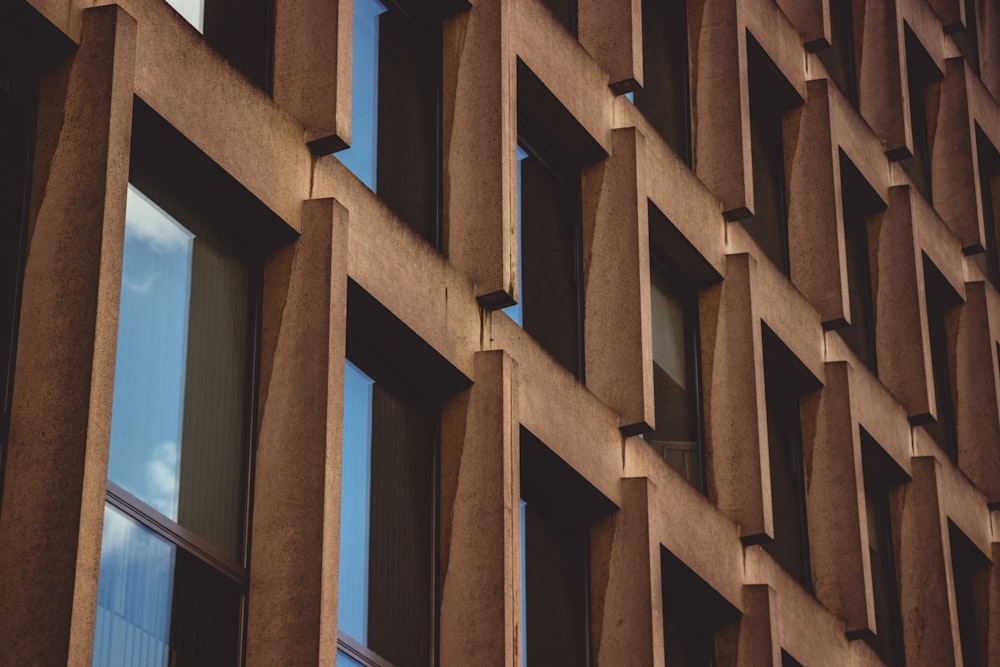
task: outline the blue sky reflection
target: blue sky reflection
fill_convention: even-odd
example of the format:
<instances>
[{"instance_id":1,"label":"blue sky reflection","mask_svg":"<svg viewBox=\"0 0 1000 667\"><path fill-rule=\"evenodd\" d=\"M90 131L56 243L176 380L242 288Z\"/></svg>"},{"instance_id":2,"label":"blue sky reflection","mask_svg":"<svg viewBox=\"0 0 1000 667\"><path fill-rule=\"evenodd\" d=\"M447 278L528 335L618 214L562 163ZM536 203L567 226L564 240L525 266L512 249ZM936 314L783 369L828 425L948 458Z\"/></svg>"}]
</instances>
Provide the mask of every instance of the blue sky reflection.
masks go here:
<instances>
[{"instance_id":1,"label":"blue sky reflection","mask_svg":"<svg viewBox=\"0 0 1000 667\"><path fill-rule=\"evenodd\" d=\"M171 519L177 521L179 475L192 255L194 236L130 184L128 192L120 310L108 477Z\"/></svg>"},{"instance_id":2,"label":"blue sky reflection","mask_svg":"<svg viewBox=\"0 0 1000 667\"><path fill-rule=\"evenodd\" d=\"M378 17L387 10L378 0L354 0L352 88L351 147L334 154L344 165L372 190L376 191L378 60Z\"/></svg>"}]
</instances>

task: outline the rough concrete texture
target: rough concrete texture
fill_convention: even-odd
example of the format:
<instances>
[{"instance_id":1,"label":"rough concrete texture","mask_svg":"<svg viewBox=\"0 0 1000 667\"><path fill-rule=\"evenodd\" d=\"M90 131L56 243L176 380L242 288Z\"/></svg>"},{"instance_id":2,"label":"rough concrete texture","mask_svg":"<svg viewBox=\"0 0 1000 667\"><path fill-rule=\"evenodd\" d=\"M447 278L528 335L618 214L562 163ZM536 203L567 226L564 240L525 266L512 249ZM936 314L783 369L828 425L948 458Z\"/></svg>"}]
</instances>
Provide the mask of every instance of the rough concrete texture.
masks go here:
<instances>
[{"instance_id":1,"label":"rough concrete texture","mask_svg":"<svg viewBox=\"0 0 1000 667\"><path fill-rule=\"evenodd\" d=\"M0 616L6 619L0 630L0 664L90 665L103 523L115 358L135 57L136 23L119 8L105 8L85 13L80 48L72 59L61 64L42 80L40 97L46 104L38 118L39 132L50 139L36 149L32 203L20 325L17 383L15 387L0 526Z\"/></svg>"},{"instance_id":2,"label":"rough concrete texture","mask_svg":"<svg viewBox=\"0 0 1000 667\"><path fill-rule=\"evenodd\" d=\"M346 319L347 241L346 210L331 199L304 202L302 235L295 242L272 255L265 269L262 326L258 446L256 451L254 493L260 508L254 512L252 529L257 544L251 573L247 652L247 665L332 663L336 645L337 576L340 497L343 388Z\"/></svg>"},{"instance_id":3,"label":"rough concrete texture","mask_svg":"<svg viewBox=\"0 0 1000 667\"><path fill-rule=\"evenodd\" d=\"M813 51L831 38L828 0L688 0L689 73L694 170L685 166L633 104L615 93L642 82L641 3L581 0L579 42L536 0L475 0L442 23L442 249L432 249L333 156L315 157L306 142L348 141L351 2L277 3L274 98L241 76L162 0L121 0L122 8L86 9L104 0L30 0L30 4L81 47L42 73L29 233L0 526L0 665L89 664L96 606L133 100L138 97L301 237L267 252L247 632L247 663L334 664L336 650L344 343L348 278L471 384L443 398L440 424L437 663L520 665L520 426L526 428L615 507L591 525L590 647L598 664L665 665L661 549L666 549L740 614L715 632L716 662L725 667L779 667L783 651L808 667L881 664L863 636L875 628L862 467L867 446L899 471L890 506L908 665L958 665L959 634L948 530L952 524L993 564L1000 558L1000 352L1000 295L967 253L988 242L976 193L973 124L1000 147L1000 7L977 0L981 72L960 61L952 32L964 9L958 0L858 0L855 18L859 108L852 107ZM580 382L498 309L518 299L516 161L518 59L533 72L591 146L581 180L586 384ZM707 495L701 495L632 431L653 425L648 253L681 248L700 267L696 272ZM801 403L813 595L756 543L773 536L761 327L769 327L821 386ZM771 263L737 220L753 214L746 43L748 29L805 101L784 127L791 280ZM888 207L869 221L878 374L861 364L832 325L850 321L838 165L842 152ZM925 301L925 255L963 302L947 342L956 402L958 463L950 460L921 424L937 416ZM903 37L904 21L945 74L933 116L932 202L925 201L899 163L912 149ZM987 665L1000 666L1000 568L991 564L988 574ZM649 204L673 224L666 249L661 218L650 223Z\"/></svg>"}]
</instances>

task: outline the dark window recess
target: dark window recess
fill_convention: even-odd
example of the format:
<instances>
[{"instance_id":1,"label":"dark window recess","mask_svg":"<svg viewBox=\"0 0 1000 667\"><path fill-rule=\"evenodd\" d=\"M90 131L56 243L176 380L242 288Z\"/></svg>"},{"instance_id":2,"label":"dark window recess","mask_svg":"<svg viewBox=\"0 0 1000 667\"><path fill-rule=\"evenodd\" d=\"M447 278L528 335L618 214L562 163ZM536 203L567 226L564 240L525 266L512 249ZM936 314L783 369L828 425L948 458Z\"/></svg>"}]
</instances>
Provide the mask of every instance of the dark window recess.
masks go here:
<instances>
[{"instance_id":1,"label":"dark window recess","mask_svg":"<svg viewBox=\"0 0 1000 667\"><path fill-rule=\"evenodd\" d=\"M800 662L796 660L789 654L783 650L781 652L781 667L804 667Z\"/></svg>"},{"instance_id":2,"label":"dark window recess","mask_svg":"<svg viewBox=\"0 0 1000 667\"><path fill-rule=\"evenodd\" d=\"M359 179L380 196L394 213L436 249L440 247L441 156L440 151L441 12L437 7L432 9L414 2L360 0L355 3L352 110L352 146L336 155Z\"/></svg>"},{"instance_id":3,"label":"dark window recess","mask_svg":"<svg viewBox=\"0 0 1000 667\"><path fill-rule=\"evenodd\" d=\"M976 10L976 0L963 0L965 8L966 20L965 29L952 35L958 46L960 51L971 68L978 74L980 70L980 64L978 30L978 18Z\"/></svg>"},{"instance_id":4,"label":"dark window recess","mask_svg":"<svg viewBox=\"0 0 1000 667\"><path fill-rule=\"evenodd\" d=\"M9 428L19 308L23 273L23 258L28 208L28 199L34 129L35 92L33 86L21 80L8 71L4 61L0 59L0 498L2 494L3 471Z\"/></svg>"},{"instance_id":5,"label":"dark window recess","mask_svg":"<svg viewBox=\"0 0 1000 667\"><path fill-rule=\"evenodd\" d=\"M526 429L521 428L520 450L524 580L522 585L525 627L522 638L527 664L585 667L591 664L589 571L590 567L590 525L616 508L610 502Z\"/></svg>"},{"instance_id":6,"label":"dark window recess","mask_svg":"<svg viewBox=\"0 0 1000 667\"><path fill-rule=\"evenodd\" d=\"M803 102L761 46L747 33L750 95L750 122L754 202L754 216L741 222L767 257L788 276L790 271L788 249L787 208L783 132L783 120L785 113Z\"/></svg>"},{"instance_id":7,"label":"dark window recess","mask_svg":"<svg viewBox=\"0 0 1000 667\"><path fill-rule=\"evenodd\" d=\"M953 358L954 352L953 340L958 323L958 308L962 303L960 298L940 272L925 256L924 263L927 321L930 341L932 368L936 405L936 419L925 425L926 430L953 461L958 461L957 437L954 410L953 370L955 366Z\"/></svg>"},{"instance_id":8,"label":"dark window recess","mask_svg":"<svg viewBox=\"0 0 1000 667\"><path fill-rule=\"evenodd\" d=\"M571 160L546 144L525 119L519 117L519 144L526 155L520 162L521 272L520 291L524 329L561 364L578 378L584 381L582 306L582 277L580 167Z\"/></svg>"},{"instance_id":9,"label":"dark window recess","mask_svg":"<svg viewBox=\"0 0 1000 667\"><path fill-rule=\"evenodd\" d=\"M856 355L873 373L877 373L874 298L869 245L869 223L872 217L885 208L884 204L853 164L841 152L840 157L842 200L851 325L840 330L841 336Z\"/></svg>"},{"instance_id":10,"label":"dark window recess","mask_svg":"<svg viewBox=\"0 0 1000 667\"><path fill-rule=\"evenodd\" d=\"M716 643L718 631L724 626L738 621L739 612L709 585L669 551L661 547L661 571L665 656L667 665L679 667L715 667L718 663Z\"/></svg>"},{"instance_id":11,"label":"dark window recess","mask_svg":"<svg viewBox=\"0 0 1000 667\"><path fill-rule=\"evenodd\" d=\"M557 19L574 38L578 36L578 0L542 0L542 2Z\"/></svg>"},{"instance_id":12,"label":"dark window recess","mask_svg":"<svg viewBox=\"0 0 1000 667\"><path fill-rule=\"evenodd\" d=\"M988 598L990 562L975 546L950 520L949 523L950 545L962 657L962 664L966 667L981 667L987 665L987 658L989 602Z\"/></svg>"},{"instance_id":13,"label":"dark window recess","mask_svg":"<svg viewBox=\"0 0 1000 667\"><path fill-rule=\"evenodd\" d=\"M899 600L891 507L891 496L895 486L905 481L905 476L870 436L862 429L861 438L864 466L864 484L871 570L876 623L875 634L865 637L888 667L902 667L905 663L902 629L902 620Z\"/></svg>"},{"instance_id":14,"label":"dark window recess","mask_svg":"<svg viewBox=\"0 0 1000 667\"><path fill-rule=\"evenodd\" d=\"M832 42L830 47L819 52L818 55L830 76L851 104L857 108L858 102L858 87L856 71L855 30L853 0L830 0Z\"/></svg>"},{"instance_id":15,"label":"dark window recess","mask_svg":"<svg viewBox=\"0 0 1000 667\"><path fill-rule=\"evenodd\" d=\"M907 69L907 82L909 97L909 106L913 143L912 155L901 162L916 188L929 202L933 200L932 191L931 150L934 128L930 127L929 119L936 117L936 113L940 91L938 83L943 75L910 29L905 26L905 42Z\"/></svg>"},{"instance_id":16,"label":"dark window recess","mask_svg":"<svg viewBox=\"0 0 1000 667\"><path fill-rule=\"evenodd\" d=\"M273 0L204 0L204 36L210 45L254 83L270 93L272 85L273 18L274 4Z\"/></svg>"},{"instance_id":17,"label":"dark window recess","mask_svg":"<svg viewBox=\"0 0 1000 667\"><path fill-rule=\"evenodd\" d=\"M976 124L976 133L981 204L983 219L985 252L974 256L975 261L995 287L1000 285L1000 259L997 247L997 223L1000 219L1000 154L987 138L980 127Z\"/></svg>"},{"instance_id":18,"label":"dark window recess","mask_svg":"<svg viewBox=\"0 0 1000 667\"><path fill-rule=\"evenodd\" d=\"M656 430L642 436L666 461L700 491L705 491L704 460L700 389L700 361L697 292L688 288L689 283L655 257L650 260L654 393Z\"/></svg>"},{"instance_id":19,"label":"dark window recess","mask_svg":"<svg viewBox=\"0 0 1000 667\"><path fill-rule=\"evenodd\" d=\"M766 413L774 534L773 539L764 543L765 550L808 591L812 591L807 524L805 482L800 415L800 402L802 395L818 387L818 383L769 328L763 325Z\"/></svg>"},{"instance_id":20,"label":"dark window recess","mask_svg":"<svg viewBox=\"0 0 1000 667\"><path fill-rule=\"evenodd\" d=\"M674 151L690 166L692 162L690 119L690 98L686 0L642 0L642 38L644 83L642 88L634 92L634 103Z\"/></svg>"}]
</instances>

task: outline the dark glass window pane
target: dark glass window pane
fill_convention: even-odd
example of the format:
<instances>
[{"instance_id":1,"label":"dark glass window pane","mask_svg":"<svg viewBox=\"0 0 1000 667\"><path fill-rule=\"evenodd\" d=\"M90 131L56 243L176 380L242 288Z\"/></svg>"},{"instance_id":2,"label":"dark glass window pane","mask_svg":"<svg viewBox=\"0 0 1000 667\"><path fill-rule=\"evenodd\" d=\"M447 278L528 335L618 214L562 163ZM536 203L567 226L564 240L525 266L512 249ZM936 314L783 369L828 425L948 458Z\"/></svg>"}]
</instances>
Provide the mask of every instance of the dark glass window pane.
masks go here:
<instances>
[{"instance_id":1,"label":"dark glass window pane","mask_svg":"<svg viewBox=\"0 0 1000 667\"><path fill-rule=\"evenodd\" d=\"M690 166L691 160L686 0L642 0L643 87L635 92L632 100L673 150Z\"/></svg>"},{"instance_id":2,"label":"dark glass window pane","mask_svg":"<svg viewBox=\"0 0 1000 667\"><path fill-rule=\"evenodd\" d=\"M750 96L750 124L754 202L753 217L743 222L744 226L768 258L788 276L789 272L787 229L787 207L784 162L783 113L802 102L777 68L758 44L748 36L747 41Z\"/></svg>"},{"instance_id":3,"label":"dark glass window pane","mask_svg":"<svg viewBox=\"0 0 1000 667\"><path fill-rule=\"evenodd\" d=\"M925 429L952 460L958 461L957 440L955 426L952 381L952 348L949 344L949 327L957 326L955 309L960 303L960 299L937 269L925 257L924 264L927 320L931 351L932 372L935 391L936 409L936 419L925 425Z\"/></svg>"},{"instance_id":4,"label":"dark glass window pane","mask_svg":"<svg viewBox=\"0 0 1000 667\"><path fill-rule=\"evenodd\" d=\"M113 508L106 506L93 662L95 666L137 665L147 667L194 665L237 665L239 660L242 595L240 586Z\"/></svg>"},{"instance_id":5,"label":"dark glass window pane","mask_svg":"<svg viewBox=\"0 0 1000 667\"><path fill-rule=\"evenodd\" d=\"M841 330L841 336L859 359L873 371L877 373L876 356L875 319L868 237L868 219L882 204L860 174L842 155L841 160L841 182L846 258L851 325Z\"/></svg>"},{"instance_id":6,"label":"dark glass window pane","mask_svg":"<svg viewBox=\"0 0 1000 667\"><path fill-rule=\"evenodd\" d=\"M995 286L1000 284L1000 264L998 264L997 231L996 225L1000 218L1000 154L990 143L981 129L976 125L976 132L979 173L980 197L983 217L985 253L975 254L973 258L987 277Z\"/></svg>"},{"instance_id":7,"label":"dark glass window pane","mask_svg":"<svg viewBox=\"0 0 1000 667\"><path fill-rule=\"evenodd\" d=\"M8 430L11 394L13 383L13 367L23 264L22 255L26 217L27 190L30 173L30 145L33 123L29 110L32 93L6 71L0 62L0 486L1 490L5 445Z\"/></svg>"},{"instance_id":8,"label":"dark glass window pane","mask_svg":"<svg viewBox=\"0 0 1000 667\"><path fill-rule=\"evenodd\" d=\"M580 177L578 168L567 167L559 168L544 160L529 147L521 144L527 156L520 160L521 222L522 243L520 251L524 278L521 283L523 326L558 362L579 378L583 377L582 338L580 316L581 287L580 282Z\"/></svg>"},{"instance_id":9,"label":"dark glass window pane","mask_svg":"<svg viewBox=\"0 0 1000 667\"><path fill-rule=\"evenodd\" d=\"M818 54L829 74L851 104L857 107L857 84L855 62L854 20L852 8L852 0L830 0L832 45Z\"/></svg>"},{"instance_id":10,"label":"dark glass window pane","mask_svg":"<svg viewBox=\"0 0 1000 667\"><path fill-rule=\"evenodd\" d=\"M256 85L269 90L271 77L272 23L273 0L207 0L204 10L204 33L209 44Z\"/></svg>"},{"instance_id":11,"label":"dark glass window pane","mask_svg":"<svg viewBox=\"0 0 1000 667\"><path fill-rule=\"evenodd\" d=\"M901 622L899 605L889 497L889 489L876 473L866 467L864 473L865 495L871 569L876 620L876 635L873 644L880 657L889 665L895 667L902 666L904 659L901 630Z\"/></svg>"},{"instance_id":12,"label":"dark glass window pane","mask_svg":"<svg viewBox=\"0 0 1000 667\"><path fill-rule=\"evenodd\" d=\"M375 381L348 361L345 388L345 418L342 503L340 630L398 667L429 665L431 660L434 571L433 546L434 478L434 430L425 412L401 397L393 388Z\"/></svg>"},{"instance_id":13,"label":"dark glass window pane","mask_svg":"<svg viewBox=\"0 0 1000 667\"><path fill-rule=\"evenodd\" d=\"M928 201L932 201L931 157L930 148L930 128L928 122L928 87L941 77L930 57L908 27L905 27L905 42L907 66L907 79L913 146L912 157L903 160L902 164L917 189Z\"/></svg>"},{"instance_id":14,"label":"dark glass window pane","mask_svg":"<svg viewBox=\"0 0 1000 667\"><path fill-rule=\"evenodd\" d=\"M238 561L242 560L246 471L246 397L248 378L249 270L245 260L235 254L219 236L192 216L187 228L130 185L126 217L126 232L108 478L169 518L207 540Z\"/></svg>"},{"instance_id":15,"label":"dark glass window pane","mask_svg":"<svg viewBox=\"0 0 1000 667\"><path fill-rule=\"evenodd\" d=\"M526 624L525 636L527 665L546 665L583 666L587 664L587 630L588 620L587 597L587 580L588 540L585 528L566 522L566 517L556 516L526 499L524 509L525 527L525 586L524 613Z\"/></svg>"},{"instance_id":16,"label":"dark glass window pane","mask_svg":"<svg viewBox=\"0 0 1000 667\"><path fill-rule=\"evenodd\" d=\"M700 445L700 426L697 372L697 307L693 297L680 293L677 282L653 259L651 263L651 306L654 388L656 430L644 436L647 442L656 449L665 460L697 488L702 489L702 449Z\"/></svg>"},{"instance_id":17,"label":"dark glass window pane","mask_svg":"<svg viewBox=\"0 0 1000 667\"><path fill-rule=\"evenodd\" d=\"M986 665L989 633L989 602L988 598L990 562L954 524L949 521L949 532L956 605L957 610L962 658L962 664L966 667L980 667Z\"/></svg>"}]
</instances>

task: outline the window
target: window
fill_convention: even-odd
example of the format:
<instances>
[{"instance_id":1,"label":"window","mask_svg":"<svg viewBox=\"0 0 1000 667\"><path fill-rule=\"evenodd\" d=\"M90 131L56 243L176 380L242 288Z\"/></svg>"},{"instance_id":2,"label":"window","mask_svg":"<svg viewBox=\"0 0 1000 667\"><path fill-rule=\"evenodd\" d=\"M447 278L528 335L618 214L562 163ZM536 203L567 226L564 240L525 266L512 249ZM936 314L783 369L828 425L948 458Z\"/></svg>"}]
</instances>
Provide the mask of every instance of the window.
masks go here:
<instances>
[{"instance_id":1,"label":"window","mask_svg":"<svg viewBox=\"0 0 1000 667\"><path fill-rule=\"evenodd\" d=\"M787 225L787 211L783 132L783 120L786 112L802 103L801 99L756 41L748 34L747 38L750 97L750 124L754 205L754 216L742 223L767 257L786 275L790 273Z\"/></svg>"},{"instance_id":2,"label":"window","mask_svg":"<svg viewBox=\"0 0 1000 667\"><path fill-rule=\"evenodd\" d=\"M989 636L988 621L989 599L988 601L990 562L962 532L949 519L949 531L952 568L962 656L962 664L966 667L980 667L987 664L987 644Z\"/></svg>"},{"instance_id":3,"label":"window","mask_svg":"<svg viewBox=\"0 0 1000 667\"><path fill-rule=\"evenodd\" d=\"M580 168L574 161L550 147L525 119L519 117L518 178L518 217L520 272L520 299L518 305L507 312L520 318L520 322L526 331L561 364L582 381L584 377L583 351Z\"/></svg>"},{"instance_id":4,"label":"window","mask_svg":"<svg viewBox=\"0 0 1000 667\"><path fill-rule=\"evenodd\" d=\"M391 210L434 247L440 247L440 116L441 36L440 16L419 3L401 0L356 0L354 6L351 147L336 154L337 158L364 183L384 200Z\"/></svg>"},{"instance_id":5,"label":"window","mask_svg":"<svg viewBox=\"0 0 1000 667\"><path fill-rule=\"evenodd\" d=\"M801 663L795 659L788 653L783 649L781 652L781 667L803 667Z\"/></svg>"},{"instance_id":6,"label":"window","mask_svg":"<svg viewBox=\"0 0 1000 667\"><path fill-rule=\"evenodd\" d=\"M204 35L208 43L255 84L270 91L271 81L271 54L273 38L273 0L166 0L188 23Z\"/></svg>"},{"instance_id":7,"label":"window","mask_svg":"<svg viewBox=\"0 0 1000 667\"><path fill-rule=\"evenodd\" d=\"M739 612L679 559L661 546L661 570L664 635L666 664L675 667L714 667L718 666L717 635L722 626L738 621Z\"/></svg>"},{"instance_id":8,"label":"window","mask_svg":"<svg viewBox=\"0 0 1000 667\"><path fill-rule=\"evenodd\" d=\"M860 361L875 373L877 370L874 297L868 240L869 222L874 215L884 209L884 205L855 167L842 152L840 156L842 201L849 303L851 324L839 333Z\"/></svg>"},{"instance_id":9,"label":"window","mask_svg":"<svg viewBox=\"0 0 1000 667\"><path fill-rule=\"evenodd\" d=\"M773 539L765 543L764 547L781 566L811 592L812 587L807 524L805 481L800 414L800 402L802 394L815 387L815 380L769 328L763 327L766 413L774 534Z\"/></svg>"},{"instance_id":10,"label":"window","mask_svg":"<svg viewBox=\"0 0 1000 667\"><path fill-rule=\"evenodd\" d=\"M615 509L609 501L532 434L522 427L520 436L522 561L522 665L559 665L567 667L585 667L590 664L590 526L599 518Z\"/></svg>"},{"instance_id":11,"label":"window","mask_svg":"<svg viewBox=\"0 0 1000 667\"><path fill-rule=\"evenodd\" d=\"M31 139L34 134L34 89L5 68L7 63L0 59L0 492L2 487L6 445L9 429L17 329L22 277L28 194L32 152Z\"/></svg>"},{"instance_id":12,"label":"window","mask_svg":"<svg viewBox=\"0 0 1000 667\"><path fill-rule=\"evenodd\" d=\"M644 85L634 93L634 103L674 151L689 167L692 162L690 115L690 96L686 0L642 0L642 38Z\"/></svg>"},{"instance_id":13,"label":"window","mask_svg":"<svg viewBox=\"0 0 1000 667\"><path fill-rule=\"evenodd\" d=\"M885 663L891 667L901 667L905 662L895 556L892 515L890 502L894 487L905 479L902 473L869 435L862 429L861 436L863 458L865 505L867 518L869 550L876 624L874 636L868 637L870 643Z\"/></svg>"},{"instance_id":14,"label":"window","mask_svg":"<svg viewBox=\"0 0 1000 667\"><path fill-rule=\"evenodd\" d=\"M905 29L905 48L907 68L907 84L913 144L912 156L904 159L901 163L919 192L924 195L928 202L932 202L932 179L931 164L932 128L929 124L930 104L936 105L938 81L943 77L931 58L907 25Z\"/></svg>"},{"instance_id":15,"label":"window","mask_svg":"<svg viewBox=\"0 0 1000 667\"><path fill-rule=\"evenodd\" d=\"M853 0L830 0L831 38L831 46L819 52L818 56L832 79L852 105L858 107L858 88L855 55L855 37Z\"/></svg>"},{"instance_id":16,"label":"window","mask_svg":"<svg viewBox=\"0 0 1000 667\"><path fill-rule=\"evenodd\" d=\"M697 293L687 287L687 283L654 256L650 262L654 393L656 429L643 437L663 458L695 487L704 492L704 455L701 412Z\"/></svg>"},{"instance_id":17,"label":"window","mask_svg":"<svg viewBox=\"0 0 1000 667\"><path fill-rule=\"evenodd\" d=\"M962 301L938 270L925 256L924 263L927 320L936 406L936 419L924 426L938 444L953 461L958 461L957 437L954 413L952 374L953 364L950 358L954 352L951 333L957 328L958 307Z\"/></svg>"},{"instance_id":18,"label":"window","mask_svg":"<svg viewBox=\"0 0 1000 667\"><path fill-rule=\"evenodd\" d=\"M346 656L348 664L409 666L432 664L432 613L435 564L433 538L435 459L436 444L433 414L403 388L374 378L349 360L346 365L341 520L341 544L339 608L340 656Z\"/></svg>"},{"instance_id":19,"label":"window","mask_svg":"<svg viewBox=\"0 0 1000 667\"><path fill-rule=\"evenodd\" d=\"M96 666L142 663L147 665L200 664L234 665L240 663L248 578L247 557L250 464L254 395L254 348L259 271L250 254L196 208L135 173L128 192L107 491L93 662Z\"/></svg>"},{"instance_id":20,"label":"window","mask_svg":"<svg viewBox=\"0 0 1000 667\"><path fill-rule=\"evenodd\" d=\"M962 54L969 65L976 73L980 73L979 39L978 32L978 20L975 0L963 0L965 11L965 28L953 36Z\"/></svg>"},{"instance_id":21,"label":"window","mask_svg":"<svg viewBox=\"0 0 1000 667\"><path fill-rule=\"evenodd\" d=\"M1000 285L1000 260L998 258L996 223L1000 220L1000 154L990 142L977 123L976 134L981 205L983 218L985 253L976 254L973 258L994 286Z\"/></svg>"}]
</instances>

